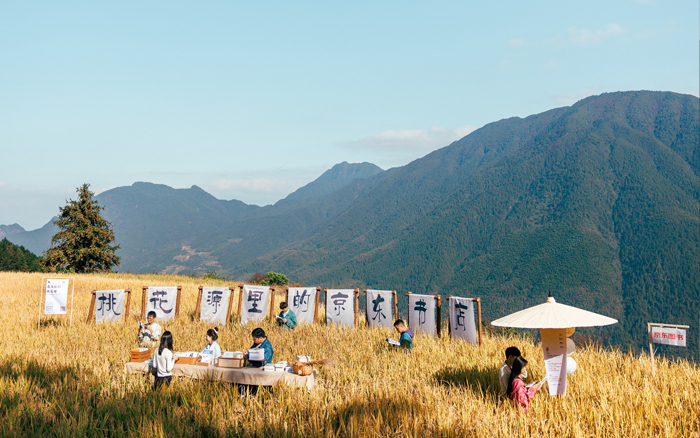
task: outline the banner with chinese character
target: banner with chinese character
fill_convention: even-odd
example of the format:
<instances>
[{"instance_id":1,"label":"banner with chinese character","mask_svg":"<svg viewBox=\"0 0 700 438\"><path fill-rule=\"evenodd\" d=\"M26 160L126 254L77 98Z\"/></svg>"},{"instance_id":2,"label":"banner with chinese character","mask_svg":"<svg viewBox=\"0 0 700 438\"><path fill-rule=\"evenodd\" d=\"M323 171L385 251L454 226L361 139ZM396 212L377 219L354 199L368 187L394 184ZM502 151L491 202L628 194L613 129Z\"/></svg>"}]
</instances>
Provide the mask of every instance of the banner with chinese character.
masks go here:
<instances>
[{"instance_id":1,"label":"banner with chinese character","mask_svg":"<svg viewBox=\"0 0 700 438\"><path fill-rule=\"evenodd\" d=\"M126 293L124 289L118 290L99 290L95 292L95 323L99 324L103 322L122 322L123 318L124 306Z\"/></svg>"},{"instance_id":2,"label":"banner with chinese character","mask_svg":"<svg viewBox=\"0 0 700 438\"><path fill-rule=\"evenodd\" d=\"M67 297L69 286L69 279L46 279L45 288L45 300L44 315L59 315L67 313Z\"/></svg>"},{"instance_id":3,"label":"banner with chinese character","mask_svg":"<svg viewBox=\"0 0 700 438\"><path fill-rule=\"evenodd\" d=\"M175 312L177 299L177 287L174 286L170 287L158 286L160 287L148 287L146 301L146 314L151 311L155 311L156 313L157 320L162 321L173 320L175 316Z\"/></svg>"},{"instance_id":4,"label":"banner with chinese character","mask_svg":"<svg viewBox=\"0 0 700 438\"><path fill-rule=\"evenodd\" d=\"M408 321L411 330L417 333L420 332L435 336L436 330L436 322L435 315L436 301L435 296L430 295L408 294L408 312L409 316Z\"/></svg>"},{"instance_id":5,"label":"banner with chinese character","mask_svg":"<svg viewBox=\"0 0 700 438\"><path fill-rule=\"evenodd\" d=\"M327 325L336 324L348 327L354 327L354 289L328 289L326 292L326 321Z\"/></svg>"},{"instance_id":6,"label":"banner with chinese character","mask_svg":"<svg viewBox=\"0 0 700 438\"><path fill-rule=\"evenodd\" d=\"M653 343L676 346L686 347L686 331L687 330L673 327L661 327L651 326L651 338Z\"/></svg>"},{"instance_id":7,"label":"banner with chinese character","mask_svg":"<svg viewBox=\"0 0 700 438\"><path fill-rule=\"evenodd\" d=\"M243 285L241 315L240 320L242 325L250 321L257 321L262 320L267 316L270 291L270 286L265 286Z\"/></svg>"},{"instance_id":8,"label":"banner with chinese character","mask_svg":"<svg viewBox=\"0 0 700 438\"><path fill-rule=\"evenodd\" d=\"M304 323L313 324L315 317L315 309L317 289L312 287L297 287L293 288L289 288L287 294L287 302L290 310L294 312L297 318L298 323Z\"/></svg>"},{"instance_id":9,"label":"banner with chinese character","mask_svg":"<svg viewBox=\"0 0 700 438\"><path fill-rule=\"evenodd\" d=\"M367 322L370 327L385 327L390 329L393 328L393 291L370 290L367 290L367 300L366 304Z\"/></svg>"},{"instance_id":10,"label":"banner with chinese character","mask_svg":"<svg viewBox=\"0 0 700 438\"><path fill-rule=\"evenodd\" d=\"M567 359L567 329L540 329L541 338L544 357L546 374L550 395L566 395Z\"/></svg>"},{"instance_id":11,"label":"banner with chinese character","mask_svg":"<svg viewBox=\"0 0 700 438\"><path fill-rule=\"evenodd\" d=\"M202 287L202 296L200 306L200 320L212 323L218 323L224 325L227 323L226 318L228 310L228 306L230 297L230 291L228 287Z\"/></svg>"},{"instance_id":12,"label":"banner with chinese character","mask_svg":"<svg viewBox=\"0 0 700 438\"><path fill-rule=\"evenodd\" d=\"M475 324L474 311L474 304L472 298L450 297L449 302L450 331L453 338L458 339L462 339L472 343L477 343L477 329Z\"/></svg>"}]
</instances>

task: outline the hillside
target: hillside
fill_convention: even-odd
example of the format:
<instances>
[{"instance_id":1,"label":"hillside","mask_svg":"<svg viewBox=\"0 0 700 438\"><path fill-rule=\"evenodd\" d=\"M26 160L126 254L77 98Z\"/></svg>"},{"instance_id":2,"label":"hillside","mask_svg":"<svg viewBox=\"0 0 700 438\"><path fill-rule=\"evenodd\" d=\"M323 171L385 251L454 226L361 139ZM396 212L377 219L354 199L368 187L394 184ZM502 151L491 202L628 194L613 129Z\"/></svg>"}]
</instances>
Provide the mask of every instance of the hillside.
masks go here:
<instances>
[{"instance_id":1,"label":"hillside","mask_svg":"<svg viewBox=\"0 0 700 438\"><path fill-rule=\"evenodd\" d=\"M15 245L3 237L0 241L0 271L8 271L29 272L40 271L39 257L29 251L23 247Z\"/></svg>"},{"instance_id":2,"label":"hillside","mask_svg":"<svg viewBox=\"0 0 700 438\"><path fill-rule=\"evenodd\" d=\"M3 409L3 434L9 436L136 436L143 438L166 436L315 437L339 436L398 437L467 436L508 437L691 437L700 427L699 402L694 389L700 387L700 368L683 360L657 359L655 378L651 378L649 357L584 344L575 332L577 372L567 378L567 397L549 397L544 390L536 394L525 416L499 398L497 374L506 346L517 345L528 362L528 376L533 382L544 375L542 347L527 337L486 335L481 348L446 336L435 339L418 334L411 354L389 351L384 340L391 332L363 328L342 330L318 324L298 326L293 332L282 332L266 321L261 324L274 348L273 360L293 361L297 355L333 359L333 365L317 369L319 382L312 392L280 385L243 400L233 384L199 381L186 378L174 379L170 388L154 393L151 378L123 372L131 349L136 347L135 332L136 320L141 311L140 290L144 284L182 285L181 318L162 325L173 334L174 351L201 351L207 324L192 321L199 284L216 285L200 278L149 275L107 274L76 275L72 326L65 317L45 317L38 328L36 318L37 302L26 298L26 290L36 291L43 274L0 273L4 297L0 304L0 328L15 335L0 338L0 391ZM133 290L130 314L124 324L85 324L92 289L124 289ZM218 342L225 351L243 350L251 345L250 332L256 326L231 323L220 328Z\"/></svg>"}]
</instances>

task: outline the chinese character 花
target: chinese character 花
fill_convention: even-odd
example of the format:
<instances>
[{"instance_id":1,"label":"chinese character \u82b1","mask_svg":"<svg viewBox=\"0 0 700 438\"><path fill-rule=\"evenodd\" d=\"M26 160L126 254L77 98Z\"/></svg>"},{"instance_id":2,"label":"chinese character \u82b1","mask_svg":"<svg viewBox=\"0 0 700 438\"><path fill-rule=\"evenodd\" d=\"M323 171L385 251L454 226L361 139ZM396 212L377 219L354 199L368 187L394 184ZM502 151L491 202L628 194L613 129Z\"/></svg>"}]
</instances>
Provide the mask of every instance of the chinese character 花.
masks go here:
<instances>
[{"instance_id":1,"label":"chinese character \u82b1","mask_svg":"<svg viewBox=\"0 0 700 438\"><path fill-rule=\"evenodd\" d=\"M163 313L168 314L172 312L173 308L165 309L163 306L164 303L170 302L164 298L168 295L167 291L153 291L153 297L149 301L153 303L153 307L154 311L158 306Z\"/></svg>"}]
</instances>

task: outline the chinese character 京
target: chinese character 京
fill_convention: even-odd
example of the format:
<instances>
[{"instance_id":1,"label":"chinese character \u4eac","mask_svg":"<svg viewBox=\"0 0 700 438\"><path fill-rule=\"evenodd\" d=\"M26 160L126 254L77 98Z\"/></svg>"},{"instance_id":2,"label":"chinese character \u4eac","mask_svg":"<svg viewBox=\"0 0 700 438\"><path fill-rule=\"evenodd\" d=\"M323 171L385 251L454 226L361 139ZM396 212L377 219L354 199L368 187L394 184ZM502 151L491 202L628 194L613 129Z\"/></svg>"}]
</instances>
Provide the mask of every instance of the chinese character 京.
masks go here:
<instances>
[{"instance_id":1,"label":"chinese character \u4eac","mask_svg":"<svg viewBox=\"0 0 700 438\"><path fill-rule=\"evenodd\" d=\"M334 295L331 296L334 305L337 312L336 316L339 316L340 314L341 309L345 311L345 303L346 301L349 297L349 295L339 292Z\"/></svg>"}]
</instances>

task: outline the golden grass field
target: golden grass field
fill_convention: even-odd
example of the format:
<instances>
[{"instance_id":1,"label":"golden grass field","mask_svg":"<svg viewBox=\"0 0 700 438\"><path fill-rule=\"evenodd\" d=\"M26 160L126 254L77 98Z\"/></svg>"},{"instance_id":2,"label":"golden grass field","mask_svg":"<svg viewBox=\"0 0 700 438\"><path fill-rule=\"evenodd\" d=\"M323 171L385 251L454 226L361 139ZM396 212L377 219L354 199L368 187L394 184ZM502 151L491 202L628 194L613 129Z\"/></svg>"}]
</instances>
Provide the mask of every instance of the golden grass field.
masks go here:
<instances>
[{"instance_id":1,"label":"golden grass field","mask_svg":"<svg viewBox=\"0 0 700 438\"><path fill-rule=\"evenodd\" d=\"M388 351L384 340L390 333L381 330L328 328L322 325L300 326L292 333L280 332L268 322L263 324L276 353L273 359L292 361L298 353L331 358L335 365L319 370L319 384L313 393L281 386L242 400L233 385L184 379L173 381L171 388L155 394L149 377L123 373L131 349L136 347L136 319L140 314L142 285L182 285L180 319L163 325L173 333L176 351L203 349L207 325L193 321L198 285L217 285L191 277L122 274L76 275L76 289L72 327L64 317L48 319L37 329L39 297L43 274L0 273L0 325L4 334L0 346L0 436L160 436L367 436L590 437L699 437L700 423L700 370L695 363L657 359L657 379L652 379L648 354L640 357L618 351L579 345L575 356L579 369L568 379L568 397L551 397L541 390L525 415L498 398L497 371L503 361L504 348L516 344L528 360L531 379L543 377L542 350L526 337L486 337L482 348L443 336L439 339L417 336L412 354ZM92 289L130 288L135 291L127 324L85 324ZM219 342L225 351L250 347L250 326L221 326Z\"/></svg>"}]
</instances>

